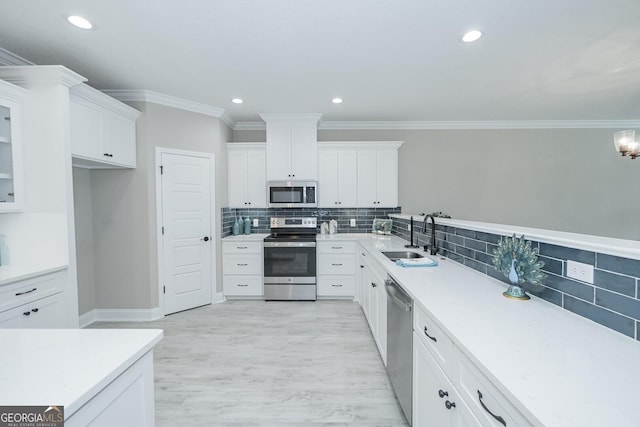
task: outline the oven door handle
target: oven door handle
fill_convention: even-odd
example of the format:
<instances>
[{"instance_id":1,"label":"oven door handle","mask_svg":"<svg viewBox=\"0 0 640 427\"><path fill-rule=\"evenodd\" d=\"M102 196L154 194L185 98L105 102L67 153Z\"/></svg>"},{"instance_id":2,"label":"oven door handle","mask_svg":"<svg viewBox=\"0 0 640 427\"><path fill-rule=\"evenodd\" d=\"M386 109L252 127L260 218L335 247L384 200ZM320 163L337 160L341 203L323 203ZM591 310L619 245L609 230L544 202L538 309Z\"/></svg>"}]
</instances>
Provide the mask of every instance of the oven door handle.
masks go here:
<instances>
[{"instance_id":1,"label":"oven door handle","mask_svg":"<svg viewBox=\"0 0 640 427\"><path fill-rule=\"evenodd\" d=\"M316 247L316 242L264 242L264 247Z\"/></svg>"}]
</instances>

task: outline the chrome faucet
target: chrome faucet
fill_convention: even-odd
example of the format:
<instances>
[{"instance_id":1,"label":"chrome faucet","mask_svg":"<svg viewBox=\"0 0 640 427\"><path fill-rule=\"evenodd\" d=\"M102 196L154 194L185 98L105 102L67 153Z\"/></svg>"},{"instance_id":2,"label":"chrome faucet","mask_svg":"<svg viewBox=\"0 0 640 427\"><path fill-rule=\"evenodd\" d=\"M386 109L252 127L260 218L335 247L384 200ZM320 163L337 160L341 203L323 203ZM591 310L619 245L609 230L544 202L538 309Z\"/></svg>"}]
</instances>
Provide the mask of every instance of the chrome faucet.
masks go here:
<instances>
[{"instance_id":1,"label":"chrome faucet","mask_svg":"<svg viewBox=\"0 0 640 427\"><path fill-rule=\"evenodd\" d=\"M422 230L421 229L422 234L425 234L427 229L428 219L431 218L431 242L430 251L429 251L431 255L436 255L437 251L435 228L436 224L433 215L430 214L425 216L423 221Z\"/></svg>"}]
</instances>

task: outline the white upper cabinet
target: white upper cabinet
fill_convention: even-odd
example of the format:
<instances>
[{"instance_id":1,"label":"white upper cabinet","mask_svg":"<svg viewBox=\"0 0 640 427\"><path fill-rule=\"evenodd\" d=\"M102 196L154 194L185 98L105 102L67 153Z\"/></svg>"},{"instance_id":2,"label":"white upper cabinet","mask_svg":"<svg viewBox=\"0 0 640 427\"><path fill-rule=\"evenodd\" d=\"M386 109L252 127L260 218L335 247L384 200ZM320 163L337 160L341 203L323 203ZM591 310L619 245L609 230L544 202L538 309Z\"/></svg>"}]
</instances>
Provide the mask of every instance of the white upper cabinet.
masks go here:
<instances>
[{"instance_id":1,"label":"white upper cabinet","mask_svg":"<svg viewBox=\"0 0 640 427\"><path fill-rule=\"evenodd\" d=\"M22 157L21 128L21 100L27 91L4 81L0 80L0 212L12 212L22 210L24 196L22 184Z\"/></svg>"},{"instance_id":2,"label":"white upper cabinet","mask_svg":"<svg viewBox=\"0 0 640 427\"><path fill-rule=\"evenodd\" d=\"M380 146L376 148L370 148L358 150L357 157L357 183L358 207L397 207L398 201L398 148L401 143L387 143L391 146Z\"/></svg>"},{"instance_id":3,"label":"white upper cabinet","mask_svg":"<svg viewBox=\"0 0 640 427\"><path fill-rule=\"evenodd\" d=\"M135 123L140 112L89 86L82 84L71 88L70 106L71 128L71 142L73 161L73 165L91 169L122 168L136 168L136 130Z\"/></svg>"},{"instance_id":4,"label":"white upper cabinet","mask_svg":"<svg viewBox=\"0 0 640 427\"><path fill-rule=\"evenodd\" d=\"M357 206L357 151L354 149L343 149L328 147L323 145L318 151L318 178L319 186L318 195L319 207L327 208L334 207L339 207L348 208Z\"/></svg>"},{"instance_id":5,"label":"white upper cabinet","mask_svg":"<svg viewBox=\"0 0 640 427\"><path fill-rule=\"evenodd\" d=\"M228 204L230 208L266 208L266 149L264 143L231 143L227 145L228 169Z\"/></svg>"},{"instance_id":6,"label":"white upper cabinet","mask_svg":"<svg viewBox=\"0 0 640 427\"><path fill-rule=\"evenodd\" d=\"M267 180L279 180L283 181L298 180L305 180L316 181L318 177L317 136L317 124L321 114L289 114L285 115L273 114L260 114L267 125L267 144L266 149L267 171Z\"/></svg>"}]
</instances>

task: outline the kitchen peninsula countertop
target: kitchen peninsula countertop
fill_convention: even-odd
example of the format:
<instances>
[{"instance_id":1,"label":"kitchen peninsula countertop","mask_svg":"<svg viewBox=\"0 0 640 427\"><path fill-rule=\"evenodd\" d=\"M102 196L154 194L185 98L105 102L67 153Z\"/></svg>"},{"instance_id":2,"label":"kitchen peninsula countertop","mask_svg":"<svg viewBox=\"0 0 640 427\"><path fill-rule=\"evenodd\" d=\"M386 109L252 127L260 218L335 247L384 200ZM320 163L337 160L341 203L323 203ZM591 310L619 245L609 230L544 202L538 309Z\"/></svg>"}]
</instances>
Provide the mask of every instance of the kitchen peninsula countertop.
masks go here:
<instances>
[{"instance_id":1,"label":"kitchen peninsula countertop","mask_svg":"<svg viewBox=\"0 0 640 427\"><path fill-rule=\"evenodd\" d=\"M256 233L254 234L245 234L233 235L222 238L222 242L232 242L253 241L263 241L265 237L270 235L266 233Z\"/></svg>"},{"instance_id":2,"label":"kitchen peninsula countertop","mask_svg":"<svg viewBox=\"0 0 640 427\"><path fill-rule=\"evenodd\" d=\"M390 261L379 251L392 250L405 250L406 241L396 236L388 236L339 234L321 238L325 240L357 239L363 246L410 295L437 320L461 351L474 362L528 420L534 425L563 427L572 426L625 426L638 425L640 418L637 411L637 392L640 381L640 343L534 296L528 301L514 301L501 296L507 285L447 258L427 254L419 250L415 251L439 260L439 267L403 268Z\"/></svg>"},{"instance_id":3,"label":"kitchen peninsula countertop","mask_svg":"<svg viewBox=\"0 0 640 427\"><path fill-rule=\"evenodd\" d=\"M162 330L91 329L0 329L0 341L4 350L0 352L0 405L63 405L67 419L156 345L163 336Z\"/></svg>"},{"instance_id":4,"label":"kitchen peninsula countertop","mask_svg":"<svg viewBox=\"0 0 640 427\"><path fill-rule=\"evenodd\" d=\"M4 265L0 267L0 286L12 283L18 281L40 276L69 268L67 265L44 266L42 265Z\"/></svg>"}]
</instances>

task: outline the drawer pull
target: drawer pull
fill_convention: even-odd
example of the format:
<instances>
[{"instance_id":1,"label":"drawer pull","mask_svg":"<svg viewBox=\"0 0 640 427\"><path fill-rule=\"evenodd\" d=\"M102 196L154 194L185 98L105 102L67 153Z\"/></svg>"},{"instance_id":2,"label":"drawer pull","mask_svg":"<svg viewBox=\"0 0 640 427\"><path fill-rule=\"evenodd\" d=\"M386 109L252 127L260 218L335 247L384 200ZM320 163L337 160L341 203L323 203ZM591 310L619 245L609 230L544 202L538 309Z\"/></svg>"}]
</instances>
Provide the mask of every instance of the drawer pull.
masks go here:
<instances>
[{"instance_id":1,"label":"drawer pull","mask_svg":"<svg viewBox=\"0 0 640 427\"><path fill-rule=\"evenodd\" d=\"M237 246L237 249L247 249L247 246Z\"/></svg>"},{"instance_id":2,"label":"drawer pull","mask_svg":"<svg viewBox=\"0 0 640 427\"><path fill-rule=\"evenodd\" d=\"M441 390L439 390L438 393L440 398L442 398L449 395L448 392Z\"/></svg>"},{"instance_id":3,"label":"drawer pull","mask_svg":"<svg viewBox=\"0 0 640 427\"><path fill-rule=\"evenodd\" d=\"M16 293L15 296L18 296L28 294L33 292L37 290L37 288L34 288L28 291Z\"/></svg>"},{"instance_id":4,"label":"drawer pull","mask_svg":"<svg viewBox=\"0 0 640 427\"><path fill-rule=\"evenodd\" d=\"M27 312L23 312L24 317L25 316L28 316L32 313L28 311Z\"/></svg>"},{"instance_id":5,"label":"drawer pull","mask_svg":"<svg viewBox=\"0 0 640 427\"><path fill-rule=\"evenodd\" d=\"M104 153L103 155L107 157L111 157L109 158L113 157L113 154L111 153Z\"/></svg>"},{"instance_id":6,"label":"drawer pull","mask_svg":"<svg viewBox=\"0 0 640 427\"><path fill-rule=\"evenodd\" d=\"M330 248L335 249L343 249L343 247L341 246L333 246Z\"/></svg>"},{"instance_id":7,"label":"drawer pull","mask_svg":"<svg viewBox=\"0 0 640 427\"><path fill-rule=\"evenodd\" d=\"M332 266L341 266L344 264L340 263L332 263Z\"/></svg>"},{"instance_id":8,"label":"drawer pull","mask_svg":"<svg viewBox=\"0 0 640 427\"><path fill-rule=\"evenodd\" d=\"M451 402L447 400L445 403L445 407L449 410L452 408L455 408L456 406L455 402Z\"/></svg>"},{"instance_id":9,"label":"drawer pull","mask_svg":"<svg viewBox=\"0 0 640 427\"><path fill-rule=\"evenodd\" d=\"M376 286L377 288L377 284L373 282L371 282L371 286L375 288Z\"/></svg>"},{"instance_id":10,"label":"drawer pull","mask_svg":"<svg viewBox=\"0 0 640 427\"><path fill-rule=\"evenodd\" d=\"M33 313L36 313L40 310L37 308L35 308L31 310Z\"/></svg>"},{"instance_id":11,"label":"drawer pull","mask_svg":"<svg viewBox=\"0 0 640 427\"><path fill-rule=\"evenodd\" d=\"M344 285L340 284L332 284L332 287L341 287Z\"/></svg>"},{"instance_id":12,"label":"drawer pull","mask_svg":"<svg viewBox=\"0 0 640 427\"><path fill-rule=\"evenodd\" d=\"M238 266L246 266L249 264L245 263L237 263Z\"/></svg>"},{"instance_id":13,"label":"drawer pull","mask_svg":"<svg viewBox=\"0 0 640 427\"><path fill-rule=\"evenodd\" d=\"M364 265L360 265L360 268L364 268L365 266Z\"/></svg>"},{"instance_id":14,"label":"drawer pull","mask_svg":"<svg viewBox=\"0 0 640 427\"><path fill-rule=\"evenodd\" d=\"M429 338L435 342L437 342L437 341L436 337L432 336L429 335L428 332L426 325L424 328L424 334Z\"/></svg>"},{"instance_id":15,"label":"drawer pull","mask_svg":"<svg viewBox=\"0 0 640 427\"><path fill-rule=\"evenodd\" d=\"M247 284L237 284L238 287L246 287L249 285Z\"/></svg>"},{"instance_id":16,"label":"drawer pull","mask_svg":"<svg viewBox=\"0 0 640 427\"><path fill-rule=\"evenodd\" d=\"M482 400L483 395L482 394L479 389L478 391L477 389L478 397L479 401L483 409L499 422L504 426L506 427L507 425L506 421L500 416L498 416L492 413L484 403Z\"/></svg>"}]
</instances>

